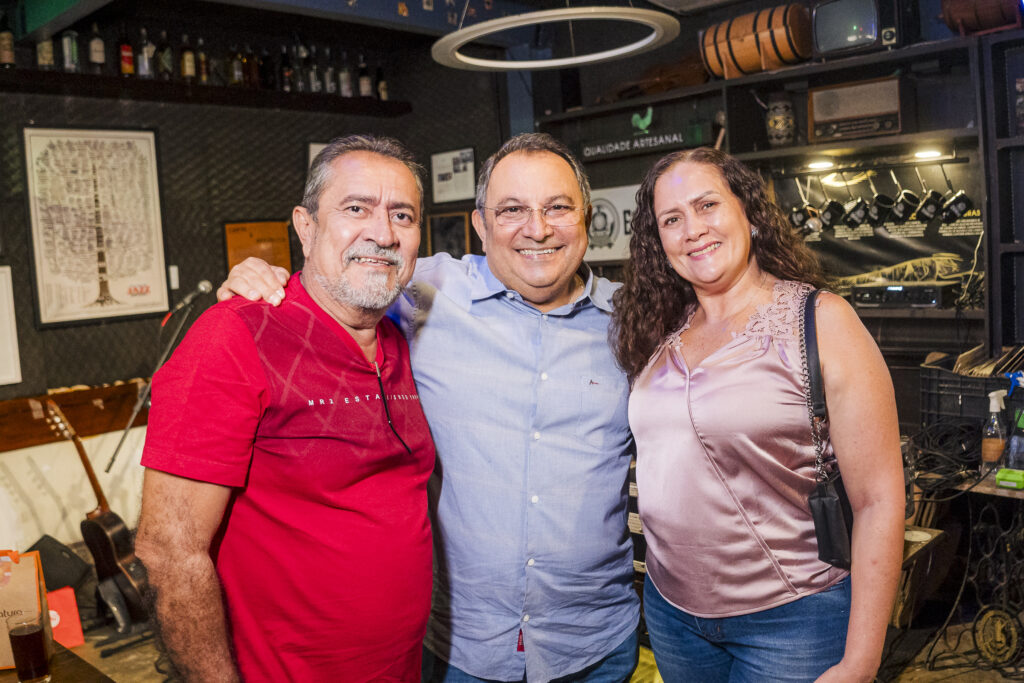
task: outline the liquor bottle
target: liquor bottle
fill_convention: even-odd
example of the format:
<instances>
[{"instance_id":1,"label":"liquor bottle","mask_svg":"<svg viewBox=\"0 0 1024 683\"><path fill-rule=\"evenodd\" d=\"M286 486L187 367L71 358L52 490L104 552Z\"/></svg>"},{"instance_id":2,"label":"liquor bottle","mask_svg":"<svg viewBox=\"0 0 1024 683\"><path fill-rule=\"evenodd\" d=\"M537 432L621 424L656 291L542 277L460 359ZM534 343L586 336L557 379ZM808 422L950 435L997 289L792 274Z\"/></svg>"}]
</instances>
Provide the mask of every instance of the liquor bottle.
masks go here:
<instances>
[{"instance_id":1,"label":"liquor bottle","mask_svg":"<svg viewBox=\"0 0 1024 683\"><path fill-rule=\"evenodd\" d=\"M337 94L337 73L336 68L332 59L331 50L330 46L325 46L324 51L323 89L326 94Z\"/></svg>"},{"instance_id":2,"label":"liquor bottle","mask_svg":"<svg viewBox=\"0 0 1024 683\"><path fill-rule=\"evenodd\" d=\"M88 53L89 71L94 75L102 75L106 68L106 58L105 43L98 29L98 24L94 22L92 25L92 31L90 36Z\"/></svg>"},{"instance_id":3,"label":"liquor bottle","mask_svg":"<svg viewBox=\"0 0 1024 683\"><path fill-rule=\"evenodd\" d=\"M341 65L338 72L338 94L343 97L353 97L354 93L353 88L352 73L347 60L347 53L342 50Z\"/></svg>"},{"instance_id":4,"label":"liquor bottle","mask_svg":"<svg viewBox=\"0 0 1024 683\"><path fill-rule=\"evenodd\" d=\"M38 69L47 71L55 69L53 42L49 36L40 39L36 46L36 65Z\"/></svg>"},{"instance_id":5,"label":"liquor bottle","mask_svg":"<svg viewBox=\"0 0 1024 683\"><path fill-rule=\"evenodd\" d=\"M65 72L72 73L76 73L81 70L81 66L78 42L78 33L70 29L63 32L61 36L62 67Z\"/></svg>"},{"instance_id":6,"label":"liquor bottle","mask_svg":"<svg viewBox=\"0 0 1024 683\"><path fill-rule=\"evenodd\" d=\"M174 74L174 60L173 49L168 40L166 30L161 30L159 42L156 49L155 58L156 75L158 79L165 81L169 81L173 80Z\"/></svg>"},{"instance_id":7,"label":"liquor bottle","mask_svg":"<svg viewBox=\"0 0 1024 683\"><path fill-rule=\"evenodd\" d=\"M196 78L196 62L195 53L190 46L187 34L182 34L182 43L180 49L180 79L187 84L193 84Z\"/></svg>"},{"instance_id":8,"label":"liquor bottle","mask_svg":"<svg viewBox=\"0 0 1024 683\"><path fill-rule=\"evenodd\" d=\"M375 96L373 83L371 78L363 55L359 53L358 68L358 88L360 97L371 97Z\"/></svg>"},{"instance_id":9,"label":"liquor bottle","mask_svg":"<svg viewBox=\"0 0 1024 683\"><path fill-rule=\"evenodd\" d=\"M318 62L316 46L312 45L310 48L309 67L306 74L310 93L320 93L323 89L320 70Z\"/></svg>"},{"instance_id":10,"label":"liquor bottle","mask_svg":"<svg viewBox=\"0 0 1024 683\"><path fill-rule=\"evenodd\" d=\"M120 74L124 77L130 77L135 75L135 64L134 51L133 47L128 39L123 22L120 28L118 45L119 63Z\"/></svg>"},{"instance_id":11,"label":"liquor bottle","mask_svg":"<svg viewBox=\"0 0 1024 683\"><path fill-rule=\"evenodd\" d=\"M16 67L13 33L10 23L7 11L4 11L0 17L0 68L9 69Z\"/></svg>"},{"instance_id":12,"label":"liquor bottle","mask_svg":"<svg viewBox=\"0 0 1024 683\"><path fill-rule=\"evenodd\" d=\"M298 38L297 43L294 48L294 52L293 56L295 76L293 84L297 92L308 92L308 83L306 77L308 50L301 42Z\"/></svg>"},{"instance_id":13,"label":"liquor bottle","mask_svg":"<svg viewBox=\"0 0 1024 683\"><path fill-rule=\"evenodd\" d=\"M376 71L376 90L377 96L380 101L388 101L388 86L382 66L378 64Z\"/></svg>"},{"instance_id":14,"label":"liquor bottle","mask_svg":"<svg viewBox=\"0 0 1024 683\"><path fill-rule=\"evenodd\" d=\"M280 91L291 92L293 88L293 83L294 71L287 46L281 45L281 52L279 74L278 82Z\"/></svg>"},{"instance_id":15,"label":"liquor bottle","mask_svg":"<svg viewBox=\"0 0 1024 683\"><path fill-rule=\"evenodd\" d=\"M146 29L142 26L135 54L136 74L141 78L149 79L153 78L154 72L154 65L153 60L155 52L155 46L148 38Z\"/></svg>"},{"instance_id":16,"label":"liquor bottle","mask_svg":"<svg viewBox=\"0 0 1024 683\"><path fill-rule=\"evenodd\" d=\"M245 78L244 73L243 56L237 45L231 45L229 51L228 86L244 86Z\"/></svg>"},{"instance_id":17,"label":"liquor bottle","mask_svg":"<svg viewBox=\"0 0 1024 683\"><path fill-rule=\"evenodd\" d=\"M195 54L196 70L197 77L200 84L205 85L209 84L209 68L208 57L204 45L203 37L197 38L197 45Z\"/></svg>"},{"instance_id":18,"label":"liquor bottle","mask_svg":"<svg viewBox=\"0 0 1024 683\"><path fill-rule=\"evenodd\" d=\"M259 83L261 88L270 90L274 90L278 89L276 81L277 70L270 55L269 50L264 46L261 50L259 57L258 76Z\"/></svg>"},{"instance_id":19,"label":"liquor bottle","mask_svg":"<svg viewBox=\"0 0 1024 683\"><path fill-rule=\"evenodd\" d=\"M243 75L244 83L246 87L258 89L261 86L259 77L260 65L259 59L249 44L246 44L243 56Z\"/></svg>"}]
</instances>

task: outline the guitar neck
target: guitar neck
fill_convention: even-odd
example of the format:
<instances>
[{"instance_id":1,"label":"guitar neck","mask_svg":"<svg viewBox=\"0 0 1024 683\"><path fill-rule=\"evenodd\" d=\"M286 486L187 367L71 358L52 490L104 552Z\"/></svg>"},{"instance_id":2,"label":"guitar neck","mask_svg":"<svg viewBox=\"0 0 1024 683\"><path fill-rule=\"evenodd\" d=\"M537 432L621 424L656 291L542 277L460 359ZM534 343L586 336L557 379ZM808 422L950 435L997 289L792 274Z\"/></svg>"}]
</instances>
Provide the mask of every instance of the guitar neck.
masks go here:
<instances>
[{"instance_id":1,"label":"guitar neck","mask_svg":"<svg viewBox=\"0 0 1024 683\"><path fill-rule=\"evenodd\" d=\"M109 505L83 445L79 437L55 402L48 399L46 402L47 408L57 424L55 428L66 438L73 442L92 489L97 499L97 509L92 512L88 513L87 517L92 518L110 510Z\"/></svg>"}]
</instances>

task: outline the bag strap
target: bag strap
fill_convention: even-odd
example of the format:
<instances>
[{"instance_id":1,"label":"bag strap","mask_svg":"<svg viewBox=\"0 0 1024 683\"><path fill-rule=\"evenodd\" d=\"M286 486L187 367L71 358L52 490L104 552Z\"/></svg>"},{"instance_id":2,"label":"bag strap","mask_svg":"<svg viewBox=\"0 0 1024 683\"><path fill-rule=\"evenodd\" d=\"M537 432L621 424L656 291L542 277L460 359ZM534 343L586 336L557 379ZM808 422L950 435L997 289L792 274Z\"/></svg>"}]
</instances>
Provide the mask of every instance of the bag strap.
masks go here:
<instances>
[{"instance_id":1,"label":"bag strap","mask_svg":"<svg viewBox=\"0 0 1024 683\"><path fill-rule=\"evenodd\" d=\"M815 308L817 297L823 290L809 290L801 309L800 320L804 386L815 456L816 478L819 483L828 477L828 471L824 460L822 435L827 417L827 411L817 341L815 321Z\"/></svg>"}]
</instances>

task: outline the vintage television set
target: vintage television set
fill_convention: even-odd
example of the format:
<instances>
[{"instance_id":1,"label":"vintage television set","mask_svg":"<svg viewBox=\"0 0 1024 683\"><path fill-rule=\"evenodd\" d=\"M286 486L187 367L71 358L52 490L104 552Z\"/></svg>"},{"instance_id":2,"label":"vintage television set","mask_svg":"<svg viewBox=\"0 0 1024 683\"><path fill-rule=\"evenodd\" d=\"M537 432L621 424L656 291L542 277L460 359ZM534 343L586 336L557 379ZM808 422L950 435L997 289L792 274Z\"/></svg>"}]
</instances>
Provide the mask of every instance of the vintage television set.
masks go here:
<instances>
[{"instance_id":1,"label":"vintage television set","mask_svg":"<svg viewBox=\"0 0 1024 683\"><path fill-rule=\"evenodd\" d=\"M904 46L917 42L920 34L918 4L917 0L821 0L814 4L812 12L812 55L814 59L826 59Z\"/></svg>"}]
</instances>

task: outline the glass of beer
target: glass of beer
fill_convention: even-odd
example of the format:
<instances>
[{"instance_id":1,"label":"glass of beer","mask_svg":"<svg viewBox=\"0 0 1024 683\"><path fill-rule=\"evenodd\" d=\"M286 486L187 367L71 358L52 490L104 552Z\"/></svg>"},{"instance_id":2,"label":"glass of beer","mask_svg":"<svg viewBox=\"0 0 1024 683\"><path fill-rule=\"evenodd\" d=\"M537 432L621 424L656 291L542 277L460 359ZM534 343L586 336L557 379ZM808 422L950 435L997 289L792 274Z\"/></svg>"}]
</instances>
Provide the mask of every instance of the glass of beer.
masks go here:
<instances>
[{"instance_id":1,"label":"glass of beer","mask_svg":"<svg viewBox=\"0 0 1024 683\"><path fill-rule=\"evenodd\" d=\"M43 616L40 612L30 612L7 617L7 627L19 683L45 683L50 681L48 655L47 656Z\"/></svg>"}]
</instances>

